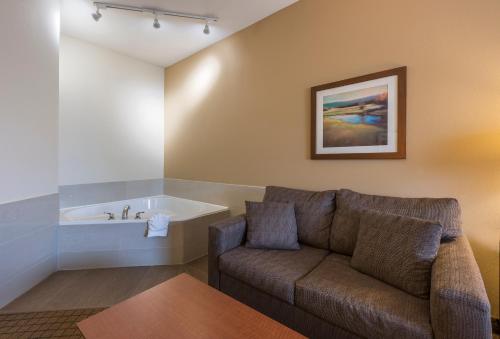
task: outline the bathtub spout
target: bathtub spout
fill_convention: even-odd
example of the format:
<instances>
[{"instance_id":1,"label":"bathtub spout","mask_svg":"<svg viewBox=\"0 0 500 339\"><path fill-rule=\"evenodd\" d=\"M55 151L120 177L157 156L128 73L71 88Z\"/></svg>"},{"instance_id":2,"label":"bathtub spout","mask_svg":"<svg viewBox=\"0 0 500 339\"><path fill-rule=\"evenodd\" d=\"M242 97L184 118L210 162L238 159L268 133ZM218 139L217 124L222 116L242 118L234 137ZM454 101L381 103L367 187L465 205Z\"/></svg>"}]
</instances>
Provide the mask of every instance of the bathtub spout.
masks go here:
<instances>
[{"instance_id":1,"label":"bathtub spout","mask_svg":"<svg viewBox=\"0 0 500 339\"><path fill-rule=\"evenodd\" d=\"M122 215L122 220L127 220L128 218L128 213L130 209L130 207L131 206L127 205L123 208Z\"/></svg>"}]
</instances>

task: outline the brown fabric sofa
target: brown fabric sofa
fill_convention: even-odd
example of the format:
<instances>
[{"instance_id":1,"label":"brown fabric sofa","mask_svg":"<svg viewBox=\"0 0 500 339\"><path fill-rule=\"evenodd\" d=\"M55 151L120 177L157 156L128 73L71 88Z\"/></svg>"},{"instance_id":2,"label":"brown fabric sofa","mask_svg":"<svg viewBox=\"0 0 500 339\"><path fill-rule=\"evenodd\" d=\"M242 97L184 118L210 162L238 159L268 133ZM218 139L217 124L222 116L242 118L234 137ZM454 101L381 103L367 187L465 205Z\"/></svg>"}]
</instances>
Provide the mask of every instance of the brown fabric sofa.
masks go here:
<instances>
[{"instance_id":1,"label":"brown fabric sofa","mask_svg":"<svg viewBox=\"0 0 500 339\"><path fill-rule=\"evenodd\" d=\"M293 201L295 205L301 249L297 251L252 249L244 246L246 230L246 219L243 214L209 226L209 284L229 295L311 338L491 338L490 306L479 270L466 237L454 225L455 239L444 239L432 267L430 299L416 297L383 282L357 271L350 266L350 256L331 250L332 222L335 211L335 191L313 192L268 186L264 200ZM424 206L428 206L437 221L442 216L458 215L439 199L434 205L429 199L423 199L423 204L413 199L390 198L387 203L398 204L398 211L404 214L426 213ZM386 198L364 195L364 201L379 201Z\"/></svg>"}]
</instances>

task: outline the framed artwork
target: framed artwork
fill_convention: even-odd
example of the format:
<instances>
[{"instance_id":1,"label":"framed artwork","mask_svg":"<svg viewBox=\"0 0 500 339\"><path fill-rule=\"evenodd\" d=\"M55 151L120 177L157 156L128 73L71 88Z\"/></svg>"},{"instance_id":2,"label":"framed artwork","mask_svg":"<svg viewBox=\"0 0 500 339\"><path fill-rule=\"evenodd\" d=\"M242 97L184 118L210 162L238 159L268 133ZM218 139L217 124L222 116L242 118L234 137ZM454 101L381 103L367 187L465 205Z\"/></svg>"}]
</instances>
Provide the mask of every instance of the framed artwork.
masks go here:
<instances>
[{"instance_id":1,"label":"framed artwork","mask_svg":"<svg viewBox=\"0 0 500 339\"><path fill-rule=\"evenodd\" d=\"M402 159L406 158L406 67L398 68L353 78L313 87L311 91L311 159Z\"/></svg>"}]
</instances>

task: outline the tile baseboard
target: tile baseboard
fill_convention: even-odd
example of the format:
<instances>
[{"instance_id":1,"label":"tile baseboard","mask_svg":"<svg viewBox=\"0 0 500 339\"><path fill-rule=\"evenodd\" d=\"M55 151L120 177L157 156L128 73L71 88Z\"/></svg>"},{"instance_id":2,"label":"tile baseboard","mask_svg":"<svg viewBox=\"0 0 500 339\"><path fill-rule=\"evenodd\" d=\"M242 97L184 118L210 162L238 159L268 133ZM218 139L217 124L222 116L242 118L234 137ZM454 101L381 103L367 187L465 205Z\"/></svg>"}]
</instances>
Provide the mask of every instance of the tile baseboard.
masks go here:
<instances>
[{"instance_id":1,"label":"tile baseboard","mask_svg":"<svg viewBox=\"0 0 500 339\"><path fill-rule=\"evenodd\" d=\"M265 187L211 182L170 178L164 178L164 194L177 197L221 205L229 207L232 215L237 215L245 212L245 201L262 201L265 191Z\"/></svg>"},{"instance_id":2,"label":"tile baseboard","mask_svg":"<svg viewBox=\"0 0 500 339\"><path fill-rule=\"evenodd\" d=\"M0 233L2 237L0 244L0 274L0 308L30 289L55 271L57 266L57 252L56 248L59 211L59 199L57 193L48 195L9 203L0 205Z\"/></svg>"},{"instance_id":3,"label":"tile baseboard","mask_svg":"<svg viewBox=\"0 0 500 339\"><path fill-rule=\"evenodd\" d=\"M56 271L57 263L57 257L55 253L36 262L32 265L5 282L0 285L0 308L1 308L28 291Z\"/></svg>"}]
</instances>

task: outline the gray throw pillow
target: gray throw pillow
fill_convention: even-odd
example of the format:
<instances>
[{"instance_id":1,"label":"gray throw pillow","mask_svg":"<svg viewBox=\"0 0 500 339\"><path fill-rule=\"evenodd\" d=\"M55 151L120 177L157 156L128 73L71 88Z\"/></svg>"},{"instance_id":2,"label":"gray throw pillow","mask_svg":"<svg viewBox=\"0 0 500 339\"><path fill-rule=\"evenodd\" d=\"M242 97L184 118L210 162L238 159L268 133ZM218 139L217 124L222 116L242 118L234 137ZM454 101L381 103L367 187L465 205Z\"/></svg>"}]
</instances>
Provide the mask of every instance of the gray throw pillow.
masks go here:
<instances>
[{"instance_id":1,"label":"gray throw pillow","mask_svg":"<svg viewBox=\"0 0 500 339\"><path fill-rule=\"evenodd\" d=\"M432 264L438 253L442 231L442 227L439 223L420 219L371 211L359 211L360 219L359 232L354 253L351 260L351 266L361 272L374 277L420 298L429 298Z\"/></svg>"},{"instance_id":2,"label":"gray throw pillow","mask_svg":"<svg viewBox=\"0 0 500 339\"><path fill-rule=\"evenodd\" d=\"M252 202L246 201L247 235L245 246L250 248L269 249L277 249L296 250L301 249L298 242L297 225L295 217L294 203L264 202Z\"/></svg>"},{"instance_id":3,"label":"gray throw pillow","mask_svg":"<svg viewBox=\"0 0 500 339\"><path fill-rule=\"evenodd\" d=\"M329 249L329 238L333 215L335 208L334 199L335 201L335 191L327 191L319 192L273 186L267 186L265 192L264 201L287 202L293 202L295 205L295 210L298 232L298 238L301 243L324 249Z\"/></svg>"},{"instance_id":4,"label":"gray throw pillow","mask_svg":"<svg viewBox=\"0 0 500 339\"><path fill-rule=\"evenodd\" d=\"M429 220L434 220L439 222L443 227L442 238L447 239L451 239L458 236L462 233L461 226L460 207L458 201L452 198L405 198L373 195L363 194L352 191L346 189L342 189L336 193L336 202L337 208L333 219L330 237L330 249L335 252L348 255L352 255L355 247L358 231L359 221L358 210L365 209L375 210L381 212Z\"/></svg>"}]
</instances>

